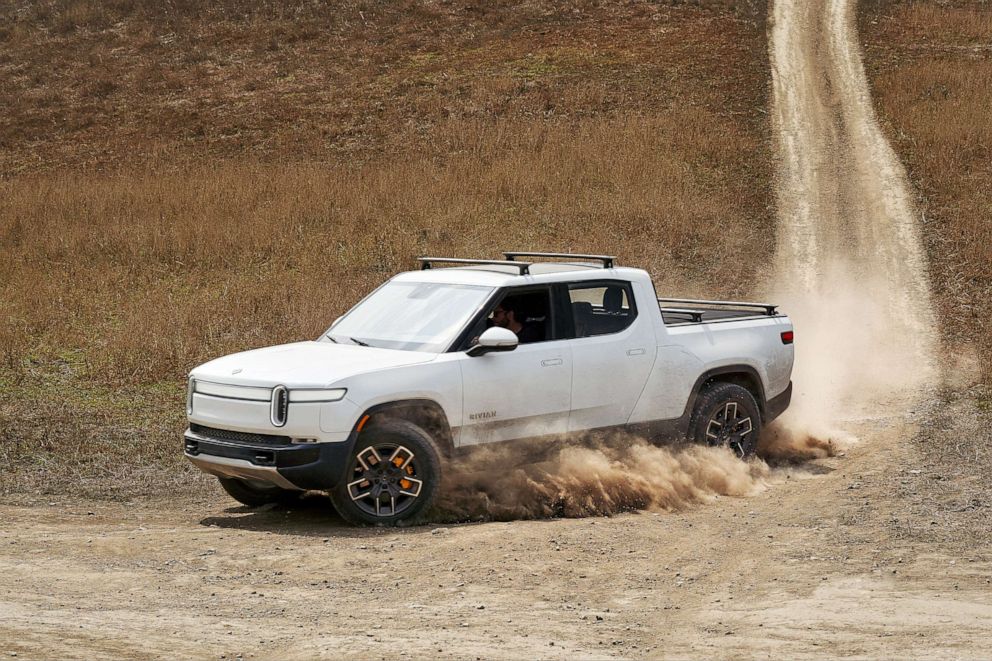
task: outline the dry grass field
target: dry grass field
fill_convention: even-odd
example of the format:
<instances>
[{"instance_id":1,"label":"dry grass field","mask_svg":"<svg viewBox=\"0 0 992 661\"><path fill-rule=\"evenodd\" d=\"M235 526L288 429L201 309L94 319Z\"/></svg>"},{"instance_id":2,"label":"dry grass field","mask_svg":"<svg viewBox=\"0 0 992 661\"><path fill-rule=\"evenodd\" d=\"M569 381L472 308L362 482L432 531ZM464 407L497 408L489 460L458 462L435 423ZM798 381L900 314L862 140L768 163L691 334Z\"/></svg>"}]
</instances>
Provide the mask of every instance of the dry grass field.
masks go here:
<instances>
[{"instance_id":1,"label":"dry grass field","mask_svg":"<svg viewBox=\"0 0 992 661\"><path fill-rule=\"evenodd\" d=\"M968 355L973 345L979 351L970 357L986 384L992 381L992 335L988 331L988 321L992 316L992 82L992 6L984 0L951 0L946 2L874 0L863 4L859 22L866 51L866 65L879 115L918 192L931 267L931 275L950 355Z\"/></svg>"},{"instance_id":2,"label":"dry grass field","mask_svg":"<svg viewBox=\"0 0 992 661\"><path fill-rule=\"evenodd\" d=\"M690 295L743 296L754 290L774 244L764 2L442 2L344 2L330 10L309 3L152 3L125 1L6 3L0 10L0 267L0 491L120 496L202 481L179 459L184 375L193 365L218 354L316 335L362 294L425 252L489 257L502 249L606 251L651 270L664 290Z\"/></svg>"}]
</instances>

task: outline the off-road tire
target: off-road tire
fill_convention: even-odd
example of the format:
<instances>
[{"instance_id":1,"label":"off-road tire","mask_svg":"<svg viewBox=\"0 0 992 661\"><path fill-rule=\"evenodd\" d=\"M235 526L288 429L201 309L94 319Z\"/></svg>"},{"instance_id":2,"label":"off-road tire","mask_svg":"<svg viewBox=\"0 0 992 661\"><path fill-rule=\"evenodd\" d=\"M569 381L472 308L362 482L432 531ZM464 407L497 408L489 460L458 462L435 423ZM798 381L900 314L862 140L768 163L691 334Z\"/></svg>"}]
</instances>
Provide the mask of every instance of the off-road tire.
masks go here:
<instances>
[{"instance_id":1,"label":"off-road tire","mask_svg":"<svg viewBox=\"0 0 992 661\"><path fill-rule=\"evenodd\" d=\"M261 483L255 483L235 478L218 477L221 486L232 498L249 507L257 507L273 503L280 504L289 504L299 499L305 492L285 489L272 485L265 485Z\"/></svg>"},{"instance_id":2,"label":"off-road tire","mask_svg":"<svg viewBox=\"0 0 992 661\"><path fill-rule=\"evenodd\" d=\"M762 428L760 409L753 395L744 387L730 383L715 383L705 388L697 398L689 428L689 440L698 444L728 447L744 460L754 454Z\"/></svg>"},{"instance_id":3,"label":"off-road tire","mask_svg":"<svg viewBox=\"0 0 992 661\"><path fill-rule=\"evenodd\" d=\"M416 522L429 508L437 496L442 476L442 454L429 434L420 427L408 421L396 419L386 419L377 422L361 433L348 460L343 479L330 493L331 500L340 515L348 522L358 525L391 526ZM416 490L417 496L409 497Z\"/></svg>"}]
</instances>

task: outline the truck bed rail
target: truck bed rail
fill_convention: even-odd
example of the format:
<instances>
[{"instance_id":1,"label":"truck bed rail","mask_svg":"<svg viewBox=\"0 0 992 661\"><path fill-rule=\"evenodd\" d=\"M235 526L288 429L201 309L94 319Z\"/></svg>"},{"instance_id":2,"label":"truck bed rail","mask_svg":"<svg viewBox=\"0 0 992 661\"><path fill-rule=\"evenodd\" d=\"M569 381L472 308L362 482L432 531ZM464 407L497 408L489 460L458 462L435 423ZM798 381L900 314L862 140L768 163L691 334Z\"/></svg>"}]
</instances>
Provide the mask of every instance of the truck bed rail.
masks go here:
<instances>
[{"instance_id":1,"label":"truck bed rail","mask_svg":"<svg viewBox=\"0 0 992 661\"><path fill-rule=\"evenodd\" d=\"M766 303L738 301L725 301L669 298L657 298L659 304L676 304L681 307L674 309L670 308L662 310L675 313L687 313L691 311L684 306L691 306L698 305L712 307L753 308L758 308L762 310L765 315L772 316L776 315L778 305ZM700 314L706 310L690 310Z\"/></svg>"}]
</instances>

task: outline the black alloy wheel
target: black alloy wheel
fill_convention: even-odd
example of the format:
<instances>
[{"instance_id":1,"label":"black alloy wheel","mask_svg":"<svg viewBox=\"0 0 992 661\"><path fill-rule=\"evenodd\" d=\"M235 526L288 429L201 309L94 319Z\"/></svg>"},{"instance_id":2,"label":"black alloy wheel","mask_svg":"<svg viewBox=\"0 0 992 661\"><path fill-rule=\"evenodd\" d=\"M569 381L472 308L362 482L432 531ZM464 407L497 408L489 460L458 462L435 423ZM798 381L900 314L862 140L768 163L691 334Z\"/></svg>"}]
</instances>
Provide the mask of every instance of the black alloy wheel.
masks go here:
<instances>
[{"instance_id":1,"label":"black alloy wheel","mask_svg":"<svg viewBox=\"0 0 992 661\"><path fill-rule=\"evenodd\" d=\"M356 478L347 484L349 495L353 502L366 513L378 517L399 515L415 504L423 490L423 482L418 476L416 456L407 446L388 444L369 445L356 454L354 470L351 477Z\"/></svg>"},{"instance_id":2,"label":"black alloy wheel","mask_svg":"<svg viewBox=\"0 0 992 661\"><path fill-rule=\"evenodd\" d=\"M746 389L736 384L718 383L709 387L699 396L690 430L691 440L701 444L719 447L727 447L739 457L744 459L752 455L756 449L762 425L760 411L752 394Z\"/></svg>"},{"instance_id":3,"label":"black alloy wheel","mask_svg":"<svg viewBox=\"0 0 992 661\"><path fill-rule=\"evenodd\" d=\"M410 422L399 420L383 420L361 434L349 461L344 480L331 493L332 501L343 518L355 524L388 525L411 521L428 508L436 495L441 475L440 457L434 443L426 432Z\"/></svg>"}]
</instances>

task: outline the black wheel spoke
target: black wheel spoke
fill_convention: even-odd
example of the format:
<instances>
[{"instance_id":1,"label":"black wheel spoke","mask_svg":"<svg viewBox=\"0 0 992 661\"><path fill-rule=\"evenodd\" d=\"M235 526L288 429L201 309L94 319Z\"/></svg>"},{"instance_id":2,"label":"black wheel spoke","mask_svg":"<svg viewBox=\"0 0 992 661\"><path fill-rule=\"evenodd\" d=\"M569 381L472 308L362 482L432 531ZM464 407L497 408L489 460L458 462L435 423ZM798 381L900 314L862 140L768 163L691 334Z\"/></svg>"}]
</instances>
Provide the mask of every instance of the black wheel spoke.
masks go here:
<instances>
[{"instance_id":1,"label":"black wheel spoke","mask_svg":"<svg viewBox=\"0 0 992 661\"><path fill-rule=\"evenodd\" d=\"M356 459L363 470L368 471L380 465L382 460L379 454L373 446L369 446L356 455Z\"/></svg>"},{"instance_id":2,"label":"black wheel spoke","mask_svg":"<svg viewBox=\"0 0 992 661\"><path fill-rule=\"evenodd\" d=\"M363 477L348 484L348 490L352 500L357 500L371 496L372 492L372 483Z\"/></svg>"}]
</instances>

